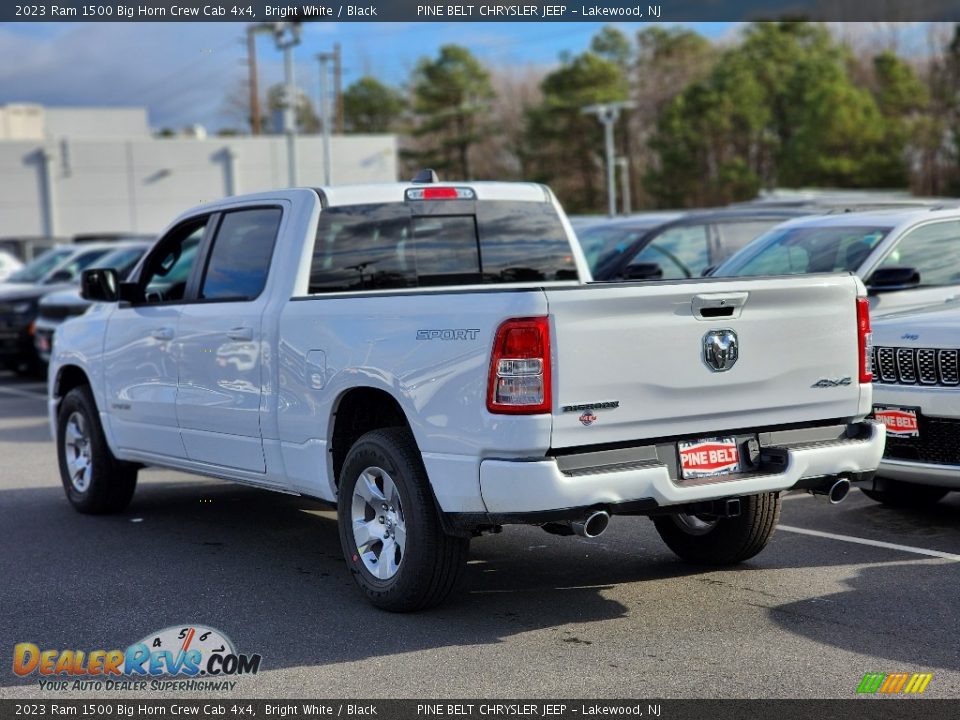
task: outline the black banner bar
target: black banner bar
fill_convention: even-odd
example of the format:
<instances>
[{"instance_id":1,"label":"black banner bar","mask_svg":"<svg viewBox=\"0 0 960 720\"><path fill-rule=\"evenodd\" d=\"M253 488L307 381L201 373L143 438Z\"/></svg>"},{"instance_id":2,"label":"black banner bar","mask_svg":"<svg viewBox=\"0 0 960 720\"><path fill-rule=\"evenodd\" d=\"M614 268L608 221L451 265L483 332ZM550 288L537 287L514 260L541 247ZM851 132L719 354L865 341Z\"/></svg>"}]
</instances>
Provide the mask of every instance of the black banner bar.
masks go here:
<instances>
[{"instance_id":1,"label":"black banner bar","mask_svg":"<svg viewBox=\"0 0 960 720\"><path fill-rule=\"evenodd\" d=\"M428 0L358 0L346 3L338 0L302 1L225 0L38 0L34 2L0 2L0 22L143 22L147 21L186 22L271 22L275 21L344 22L601 22L745 21L801 18L828 21L960 21L960 3L956 0L884 0L880 2L849 0L598 0L592 2L568 2L564 0L472 0L468 2L440 2Z\"/></svg>"},{"instance_id":2,"label":"black banner bar","mask_svg":"<svg viewBox=\"0 0 960 720\"><path fill-rule=\"evenodd\" d=\"M609 720L613 718L656 720L840 720L919 720L951 718L960 716L960 700L939 700L888 698L865 698L854 700L465 700L252 700L187 700L139 698L118 700L0 700L0 720L47 720L66 717L105 718L195 718L202 720L245 718L338 718L342 720L575 720Z\"/></svg>"}]
</instances>

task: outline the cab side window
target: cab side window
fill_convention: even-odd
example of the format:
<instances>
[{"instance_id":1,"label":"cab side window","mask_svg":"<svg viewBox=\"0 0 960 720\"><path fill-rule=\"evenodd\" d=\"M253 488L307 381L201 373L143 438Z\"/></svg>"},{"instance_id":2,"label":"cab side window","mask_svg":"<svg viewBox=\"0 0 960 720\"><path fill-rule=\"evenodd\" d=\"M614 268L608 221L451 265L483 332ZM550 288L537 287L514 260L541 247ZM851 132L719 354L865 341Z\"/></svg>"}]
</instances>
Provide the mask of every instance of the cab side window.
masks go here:
<instances>
[{"instance_id":1,"label":"cab side window","mask_svg":"<svg viewBox=\"0 0 960 720\"><path fill-rule=\"evenodd\" d=\"M240 210L225 213L220 222L209 258L199 294L200 299L241 301L254 299L260 295L265 285L282 214L281 208L272 207Z\"/></svg>"},{"instance_id":2,"label":"cab side window","mask_svg":"<svg viewBox=\"0 0 960 720\"><path fill-rule=\"evenodd\" d=\"M678 279L699 277L709 264L708 253L708 227L704 224L703 225L681 226L668 229L658 235L639 253L631 261L631 265L642 263L657 263L663 271L663 279Z\"/></svg>"},{"instance_id":3,"label":"cab side window","mask_svg":"<svg viewBox=\"0 0 960 720\"><path fill-rule=\"evenodd\" d=\"M878 267L910 267L918 271L920 276L920 287L960 284L960 254L956 251L960 243L960 221L949 221L924 225L905 234Z\"/></svg>"},{"instance_id":4,"label":"cab side window","mask_svg":"<svg viewBox=\"0 0 960 720\"><path fill-rule=\"evenodd\" d=\"M208 217L186 223L175 229L159 242L145 262L140 280L145 303L164 303L179 302L184 299L188 283L197 259L197 253L207 225Z\"/></svg>"}]
</instances>

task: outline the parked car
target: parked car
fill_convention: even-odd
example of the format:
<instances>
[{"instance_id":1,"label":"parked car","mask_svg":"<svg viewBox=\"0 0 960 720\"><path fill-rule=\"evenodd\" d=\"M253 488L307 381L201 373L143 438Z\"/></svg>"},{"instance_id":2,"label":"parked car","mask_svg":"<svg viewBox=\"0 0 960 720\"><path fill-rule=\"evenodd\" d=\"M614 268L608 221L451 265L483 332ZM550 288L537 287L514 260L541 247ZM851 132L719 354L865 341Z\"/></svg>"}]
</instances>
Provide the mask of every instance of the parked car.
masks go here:
<instances>
[{"instance_id":1,"label":"parked car","mask_svg":"<svg viewBox=\"0 0 960 720\"><path fill-rule=\"evenodd\" d=\"M23 263L29 262L39 257L44 253L56 247L70 242L69 238L65 237L37 236L2 236L0 240L0 250L8 252Z\"/></svg>"},{"instance_id":2,"label":"parked car","mask_svg":"<svg viewBox=\"0 0 960 720\"><path fill-rule=\"evenodd\" d=\"M607 217L603 215L592 214L590 215L571 215L567 217L570 224L574 229L584 228L606 221Z\"/></svg>"},{"instance_id":3,"label":"parked car","mask_svg":"<svg viewBox=\"0 0 960 720\"><path fill-rule=\"evenodd\" d=\"M828 212L833 210L852 211L865 211L886 208L933 207L956 203L956 199L939 197L923 197L915 196L906 191L834 189L811 188L809 189L779 189L762 192L760 196L750 201L733 204L729 207L779 207Z\"/></svg>"},{"instance_id":4,"label":"parked car","mask_svg":"<svg viewBox=\"0 0 960 720\"><path fill-rule=\"evenodd\" d=\"M889 315L877 321L874 327L874 409L876 418L886 425L887 442L879 472L872 485L866 485L861 488L871 499L890 505L916 507L936 502L952 490L960 490L960 375L957 370L960 353L960 301L916 311Z\"/></svg>"},{"instance_id":5,"label":"parked car","mask_svg":"<svg viewBox=\"0 0 960 720\"><path fill-rule=\"evenodd\" d=\"M10 252L4 250L0 250L0 282L6 281L8 277L23 267L23 263Z\"/></svg>"},{"instance_id":6,"label":"parked car","mask_svg":"<svg viewBox=\"0 0 960 720\"><path fill-rule=\"evenodd\" d=\"M39 302L33 337L37 355L43 363L48 362L56 328L66 319L83 314L91 304L82 298L78 288L53 292L43 296ZM119 278L125 279L134 268L152 243L147 241L125 242L92 263L90 268L112 268L116 270Z\"/></svg>"},{"instance_id":7,"label":"parked car","mask_svg":"<svg viewBox=\"0 0 960 720\"><path fill-rule=\"evenodd\" d=\"M337 503L342 551L357 585L370 602L393 611L411 611L443 601L463 571L470 537L513 523L534 524L557 534L599 535L614 514L649 515L669 548L691 563L735 564L755 555L769 542L778 520L781 490L804 488L842 500L853 482L871 479L883 452L883 427L864 418L870 412L869 321L863 284L849 273L817 278L706 279L677 283L593 284L553 194L540 184L463 182L386 184L291 190L232 197L187 211L166 230L127 283L109 268L84 272L84 298L101 304L58 328L49 374L49 414L65 495L80 513L118 512L132 500L139 466L155 464Z\"/></svg>"},{"instance_id":8,"label":"parked car","mask_svg":"<svg viewBox=\"0 0 960 720\"><path fill-rule=\"evenodd\" d=\"M626 217L608 218L593 217L588 223L585 219L580 225L572 224L579 244L585 256L592 273L596 272L597 266L601 258L605 258L615 253L623 253L639 239L655 228L682 217L682 212L650 212L634 214Z\"/></svg>"},{"instance_id":9,"label":"parked car","mask_svg":"<svg viewBox=\"0 0 960 720\"><path fill-rule=\"evenodd\" d=\"M766 231L786 220L804 215L803 211L787 209L722 208L681 213L645 214L615 219L577 231L577 237L582 247L590 247L594 255L590 265L594 280L606 281L697 278Z\"/></svg>"},{"instance_id":10,"label":"parked car","mask_svg":"<svg viewBox=\"0 0 960 720\"><path fill-rule=\"evenodd\" d=\"M94 233L82 233L72 236L71 242L75 244L96 243L112 242L113 243L144 242L149 242L155 239L155 236L150 234L119 232L98 232Z\"/></svg>"},{"instance_id":11,"label":"parked car","mask_svg":"<svg viewBox=\"0 0 960 720\"><path fill-rule=\"evenodd\" d=\"M711 275L718 277L744 277L849 271L863 278L870 296L871 312L875 315L906 310L943 302L960 295L960 208L942 209L907 209L846 213L800 218L786 222L768 232L715 269Z\"/></svg>"},{"instance_id":12,"label":"parked car","mask_svg":"<svg viewBox=\"0 0 960 720\"><path fill-rule=\"evenodd\" d=\"M44 251L32 260L28 262L7 278L6 283L30 285L43 282L48 279L51 274L77 252L77 249L66 245L61 245ZM6 290L9 286L0 286L0 290Z\"/></svg>"},{"instance_id":13,"label":"parked car","mask_svg":"<svg viewBox=\"0 0 960 720\"><path fill-rule=\"evenodd\" d=\"M53 291L70 287L79 283L80 272L101 257L117 247L115 244L91 244L63 246L51 249L10 276L7 282L0 285L0 365L21 372L40 373L46 365L36 353L33 336L40 298Z\"/></svg>"}]
</instances>

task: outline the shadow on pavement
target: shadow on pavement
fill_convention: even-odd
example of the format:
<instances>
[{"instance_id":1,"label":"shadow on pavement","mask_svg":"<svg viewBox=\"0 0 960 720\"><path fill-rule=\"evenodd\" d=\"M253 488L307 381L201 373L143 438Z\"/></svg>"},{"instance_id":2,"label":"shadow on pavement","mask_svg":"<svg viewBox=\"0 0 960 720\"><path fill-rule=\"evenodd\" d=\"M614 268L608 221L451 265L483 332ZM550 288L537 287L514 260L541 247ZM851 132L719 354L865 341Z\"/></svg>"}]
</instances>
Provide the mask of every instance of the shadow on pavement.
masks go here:
<instances>
[{"instance_id":1,"label":"shadow on pavement","mask_svg":"<svg viewBox=\"0 0 960 720\"><path fill-rule=\"evenodd\" d=\"M323 505L297 498L213 482L155 482L143 482L130 508L123 515L94 517L75 514L58 487L0 490L0 578L0 647L9 650L18 642L36 642L50 648L123 648L152 631L183 623L201 623L220 629L233 638L240 651L261 653L266 669L339 663L454 645L488 644L531 629L602 621L626 614L626 606L604 597L602 590L613 583L671 576L676 566L648 568L639 562L626 566L617 557L579 557L559 540L542 534L550 547L506 568L494 553L473 552L463 589L445 606L419 615L390 615L366 605L345 568L333 513ZM557 642L574 642L559 630Z\"/></svg>"},{"instance_id":2,"label":"shadow on pavement","mask_svg":"<svg viewBox=\"0 0 960 720\"><path fill-rule=\"evenodd\" d=\"M960 585L960 563L932 559L870 566L859 569L855 578L849 581L850 589L842 593L781 605L771 610L771 618L786 630L814 641L850 652L890 659L890 667L876 668L877 672L911 671L917 668L935 667L952 670L960 669L960 619L957 590ZM941 625L930 624L928 617L938 617L946 621Z\"/></svg>"},{"instance_id":3,"label":"shadow on pavement","mask_svg":"<svg viewBox=\"0 0 960 720\"><path fill-rule=\"evenodd\" d=\"M91 517L74 513L59 487L0 490L0 576L9 580L0 585L0 648L28 641L59 648L121 648L155 630L184 623L201 623L220 629L233 638L241 652L260 652L269 668L328 665L442 647L497 643L520 632L616 619L637 610L605 596L605 590L623 583L649 583L713 572L715 567L693 567L674 560L642 518L617 518L609 534L589 541L551 536L535 528L508 528L509 542L495 536L475 539L463 587L444 607L414 615L390 615L366 605L344 566L334 514L327 506L304 499L208 480L159 479L146 471L131 507L122 515ZM777 607L773 618L789 631L886 657L882 632L911 633L909 618L896 617L910 607L920 614L931 603L953 603L958 579L954 566L916 567L917 581L904 587L886 577L882 568L870 568L853 592L828 605L810 601ZM722 582L744 580L755 571L848 564L850 559L808 555L785 541L783 532L769 549L750 562L725 572ZM948 643L939 658L917 657L916 661L956 667L956 643ZM578 638L558 629L556 642L576 642ZM850 626L868 628L870 633L848 637Z\"/></svg>"}]
</instances>

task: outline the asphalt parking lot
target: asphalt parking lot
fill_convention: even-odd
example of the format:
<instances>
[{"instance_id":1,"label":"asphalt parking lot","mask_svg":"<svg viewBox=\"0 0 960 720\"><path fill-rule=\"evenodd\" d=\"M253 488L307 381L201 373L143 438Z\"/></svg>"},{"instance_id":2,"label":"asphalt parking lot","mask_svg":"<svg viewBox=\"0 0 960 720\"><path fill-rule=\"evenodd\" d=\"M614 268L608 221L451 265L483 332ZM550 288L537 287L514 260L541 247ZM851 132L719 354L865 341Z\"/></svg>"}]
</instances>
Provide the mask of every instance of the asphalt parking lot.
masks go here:
<instances>
[{"instance_id":1,"label":"asphalt parking lot","mask_svg":"<svg viewBox=\"0 0 960 720\"><path fill-rule=\"evenodd\" d=\"M804 494L785 497L781 526L769 548L744 566L720 571L683 565L667 550L646 518L614 518L606 534L591 540L555 537L534 528L514 528L473 541L465 586L452 602L432 612L394 616L365 605L344 568L333 513L318 503L172 472L145 470L131 508L117 517L86 517L73 512L62 493L46 422L44 384L0 373L0 653L0 698L50 697L33 677L21 680L10 671L14 644L31 641L45 648L120 649L162 627L198 622L224 631L243 652L263 655L261 673L240 678L230 697L500 698L507 697L675 698L680 697L852 697L865 672L933 672L925 697L960 697L960 492L921 512L880 507L855 490L840 507ZM101 691L59 697L122 696Z\"/></svg>"}]
</instances>

